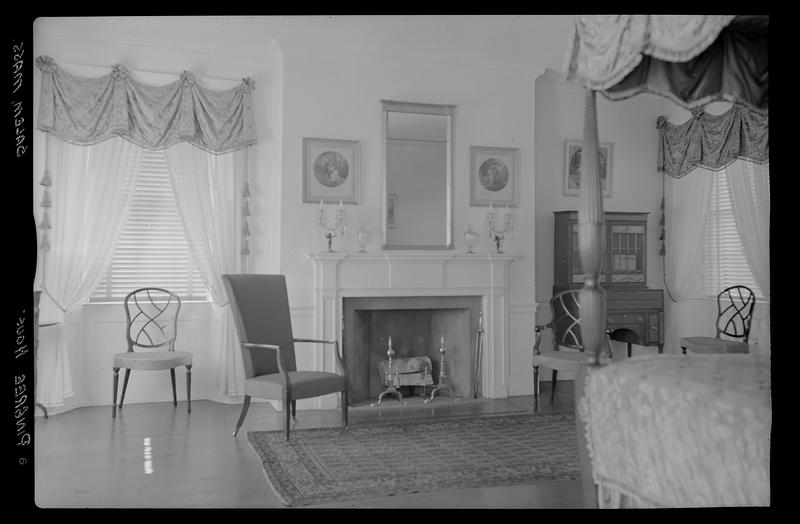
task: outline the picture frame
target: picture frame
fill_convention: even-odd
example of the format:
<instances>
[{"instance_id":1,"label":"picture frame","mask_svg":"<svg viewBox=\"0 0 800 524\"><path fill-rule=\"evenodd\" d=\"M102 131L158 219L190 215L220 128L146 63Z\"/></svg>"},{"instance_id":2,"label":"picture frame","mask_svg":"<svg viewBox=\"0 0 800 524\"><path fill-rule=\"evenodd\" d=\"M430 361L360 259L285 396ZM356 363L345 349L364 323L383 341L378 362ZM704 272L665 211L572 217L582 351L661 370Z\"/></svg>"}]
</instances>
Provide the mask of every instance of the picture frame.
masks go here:
<instances>
[{"instance_id":1,"label":"picture frame","mask_svg":"<svg viewBox=\"0 0 800 524\"><path fill-rule=\"evenodd\" d=\"M517 183L519 176L519 149L515 148L483 146L470 146L470 206L502 206L517 207L518 198Z\"/></svg>"},{"instance_id":2,"label":"picture frame","mask_svg":"<svg viewBox=\"0 0 800 524\"><path fill-rule=\"evenodd\" d=\"M565 141L564 158L563 191L565 196L578 196L580 189L580 155L583 145L583 140L569 139ZM612 197L613 168L613 144L609 142L599 142L599 148L601 157L600 166L601 171L602 197Z\"/></svg>"},{"instance_id":3,"label":"picture frame","mask_svg":"<svg viewBox=\"0 0 800 524\"><path fill-rule=\"evenodd\" d=\"M351 140L312 138L303 138L303 202L314 203L324 202L331 203L359 204L360 161L359 142Z\"/></svg>"},{"instance_id":4,"label":"picture frame","mask_svg":"<svg viewBox=\"0 0 800 524\"><path fill-rule=\"evenodd\" d=\"M397 194L391 194L391 193L387 195L387 228L391 229L395 229L398 227L399 217L399 199Z\"/></svg>"}]
</instances>

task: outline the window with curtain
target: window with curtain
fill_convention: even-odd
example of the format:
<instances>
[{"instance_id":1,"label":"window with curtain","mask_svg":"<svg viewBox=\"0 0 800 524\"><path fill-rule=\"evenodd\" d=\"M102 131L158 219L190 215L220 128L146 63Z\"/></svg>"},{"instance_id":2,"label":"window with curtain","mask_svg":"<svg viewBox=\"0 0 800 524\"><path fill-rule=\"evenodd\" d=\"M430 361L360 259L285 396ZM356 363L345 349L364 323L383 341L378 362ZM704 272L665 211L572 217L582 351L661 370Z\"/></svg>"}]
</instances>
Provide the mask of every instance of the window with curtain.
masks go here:
<instances>
[{"instance_id":1,"label":"window with curtain","mask_svg":"<svg viewBox=\"0 0 800 524\"><path fill-rule=\"evenodd\" d=\"M130 291L142 287L163 287L171 290L185 300L208 300L208 292L192 256L179 213L175 195L170 181L166 155L165 151L146 151L142 152L140 168L137 174L132 205L121 236L116 246L108 272L90 299L91 302L116 302L122 300Z\"/></svg>"},{"instance_id":2,"label":"window with curtain","mask_svg":"<svg viewBox=\"0 0 800 524\"><path fill-rule=\"evenodd\" d=\"M763 299L764 295L756 282L746 256L743 243L737 228L726 172L724 170L714 174L707 217L705 247L705 275L706 291L708 295L716 297L722 289L735 285L744 285L753 290L757 297Z\"/></svg>"}]
</instances>

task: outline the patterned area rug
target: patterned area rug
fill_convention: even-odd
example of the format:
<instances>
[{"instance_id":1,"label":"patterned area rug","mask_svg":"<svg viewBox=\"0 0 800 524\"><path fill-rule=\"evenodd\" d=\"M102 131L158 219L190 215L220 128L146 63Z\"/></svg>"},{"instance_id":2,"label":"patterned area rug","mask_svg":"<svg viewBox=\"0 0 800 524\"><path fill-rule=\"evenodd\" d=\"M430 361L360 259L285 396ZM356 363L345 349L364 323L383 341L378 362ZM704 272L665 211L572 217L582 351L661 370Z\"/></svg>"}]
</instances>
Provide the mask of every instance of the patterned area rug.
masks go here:
<instances>
[{"instance_id":1,"label":"patterned area rug","mask_svg":"<svg viewBox=\"0 0 800 524\"><path fill-rule=\"evenodd\" d=\"M266 478L285 506L311 505L408 493L441 491L450 489L527 484L545 481L578 480L580 476L574 412L543 414L521 414L463 418L452 418L352 425L346 428L323 428L292 431L288 444L282 431L247 432L248 440L261 459Z\"/></svg>"}]
</instances>

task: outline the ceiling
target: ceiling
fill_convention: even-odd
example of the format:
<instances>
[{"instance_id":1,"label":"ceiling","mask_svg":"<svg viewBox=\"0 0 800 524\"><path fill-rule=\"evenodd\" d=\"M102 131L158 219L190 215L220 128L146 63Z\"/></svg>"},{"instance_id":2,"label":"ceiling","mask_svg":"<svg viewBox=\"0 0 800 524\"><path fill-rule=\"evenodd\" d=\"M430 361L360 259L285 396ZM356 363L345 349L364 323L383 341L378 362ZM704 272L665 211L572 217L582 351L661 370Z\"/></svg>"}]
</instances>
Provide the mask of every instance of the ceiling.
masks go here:
<instances>
[{"instance_id":1,"label":"ceiling","mask_svg":"<svg viewBox=\"0 0 800 524\"><path fill-rule=\"evenodd\" d=\"M345 16L177 16L95 17L42 17L34 21L34 31L95 40L145 42L157 45L195 45L218 48L234 54L257 58L264 57L275 41L279 46L321 50L335 50L367 55L440 61L473 62L525 68L561 68L573 15L349 15Z\"/></svg>"}]
</instances>

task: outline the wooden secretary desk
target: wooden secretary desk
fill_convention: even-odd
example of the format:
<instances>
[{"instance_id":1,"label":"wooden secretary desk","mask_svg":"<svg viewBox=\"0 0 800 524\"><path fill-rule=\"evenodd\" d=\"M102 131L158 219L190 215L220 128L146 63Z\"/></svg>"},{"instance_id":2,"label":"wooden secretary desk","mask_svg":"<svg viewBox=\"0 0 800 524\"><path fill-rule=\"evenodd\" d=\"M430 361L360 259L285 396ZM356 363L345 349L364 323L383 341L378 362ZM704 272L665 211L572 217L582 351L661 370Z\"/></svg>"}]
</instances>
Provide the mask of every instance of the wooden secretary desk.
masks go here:
<instances>
[{"instance_id":1,"label":"wooden secretary desk","mask_svg":"<svg viewBox=\"0 0 800 524\"><path fill-rule=\"evenodd\" d=\"M599 280L601 285L606 291L606 320L608 329L629 328L638 335L642 345L658 347L658 352L663 353L663 290L647 288L647 213L617 212L605 212L605 247ZM583 286L584 275L580 263L578 240L577 211L556 211L555 216L555 254L553 294L569 289L577 289Z\"/></svg>"}]
</instances>

